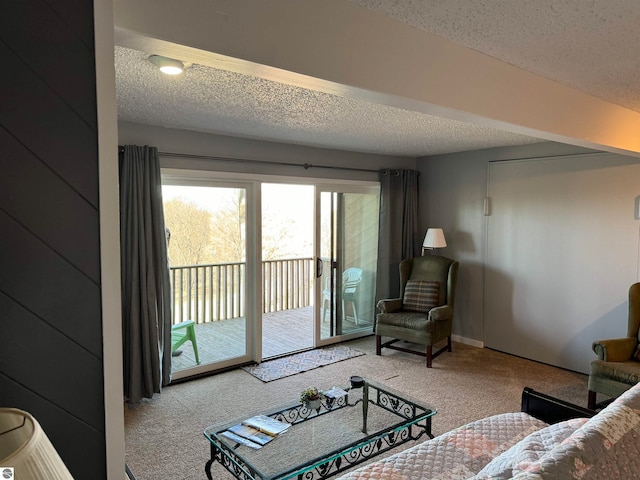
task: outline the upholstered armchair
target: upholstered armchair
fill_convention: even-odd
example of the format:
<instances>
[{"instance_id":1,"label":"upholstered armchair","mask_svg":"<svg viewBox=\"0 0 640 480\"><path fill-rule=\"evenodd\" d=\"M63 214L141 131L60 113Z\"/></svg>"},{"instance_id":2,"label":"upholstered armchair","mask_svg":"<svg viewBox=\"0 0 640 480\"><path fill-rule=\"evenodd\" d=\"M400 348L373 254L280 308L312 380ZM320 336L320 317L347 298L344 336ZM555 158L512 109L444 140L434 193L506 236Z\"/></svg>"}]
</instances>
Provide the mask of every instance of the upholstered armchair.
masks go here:
<instances>
[{"instance_id":1,"label":"upholstered armchair","mask_svg":"<svg viewBox=\"0 0 640 480\"><path fill-rule=\"evenodd\" d=\"M437 255L428 255L404 260L399 265L400 281L400 298L380 300L377 305L380 312L376 317L375 333L376 337L376 354L380 356L382 347L426 356L427 367L431 368L433 359L445 351L451 352L451 335L457 274L459 262ZM420 351L395 345L400 340L425 346L425 351ZM447 343L434 353L433 346L446 339ZM382 337L392 337L383 344Z\"/></svg>"},{"instance_id":2,"label":"upholstered armchair","mask_svg":"<svg viewBox=\"0 0 640 480\"><path fill-rule=\"evenodd\" d=\"M601 393L608 397L617 397L640 381L640 348L639 344L640 332L640 283L634 283L629 289L629 308L627 337L594 341L592 347L598 358L591 363L588 384L588 408L593 410L597 407L596 394Z\"/></svg>"}]
</instances>

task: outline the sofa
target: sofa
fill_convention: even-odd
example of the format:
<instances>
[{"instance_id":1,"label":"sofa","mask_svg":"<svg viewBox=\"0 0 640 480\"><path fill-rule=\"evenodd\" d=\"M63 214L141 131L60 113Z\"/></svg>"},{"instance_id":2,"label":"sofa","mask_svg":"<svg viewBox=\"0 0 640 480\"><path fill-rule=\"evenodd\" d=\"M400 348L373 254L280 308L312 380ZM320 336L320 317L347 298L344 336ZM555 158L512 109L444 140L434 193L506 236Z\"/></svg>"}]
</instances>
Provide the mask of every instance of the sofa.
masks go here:
<instances>
[{"instance_id":1,"label":"sofa","mask_svg":"<svg viewBox=\"0 0 640 480\"><path fill-rule=\"evenodd\" d=\"M640 384L636 384L598 413L525 388L522 397L522 411L496 415L475 421L341 476L339 480L346 480L507 479L527 480L552 479L640 479Z\"/></svg>"}]
</instances>

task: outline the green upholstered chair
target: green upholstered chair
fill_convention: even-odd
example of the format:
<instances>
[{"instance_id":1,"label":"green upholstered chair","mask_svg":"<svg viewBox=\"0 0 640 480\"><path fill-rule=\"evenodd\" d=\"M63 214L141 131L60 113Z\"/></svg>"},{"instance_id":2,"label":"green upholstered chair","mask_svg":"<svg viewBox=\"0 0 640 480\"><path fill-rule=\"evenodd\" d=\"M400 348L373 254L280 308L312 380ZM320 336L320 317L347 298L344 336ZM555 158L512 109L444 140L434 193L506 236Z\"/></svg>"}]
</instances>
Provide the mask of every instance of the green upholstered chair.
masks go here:
<instances>
[{"instance_id":1,"label":"green upholstered chair","mask_svg":"<svg viewBox=\"0 0 640 480\"><path fill-rule=\"evenodd\" d=\"M598 358L591 363L588 384L588 408L593 410L597 407L596 394L600 393L608 397L617 397L640 381L640 348L639 344L640 334L640 283L634 283L629 289L629 308L627 336L623 338L600 340L593 342L592 347Z\"/></svg>"},{"instance_id":2,"label":"green upholstered chair","mask_svg":"<svg viewBox=\"0 0 640 480\"><path fill-rule=\"evenodd\" d=\"M194 352L196 363L200 364L195 332L195 322L192 320L187 320L172 326L171 336L172 342L172 352L174 352L187 341L191 341Z\"/></svg>"},{"instance_id":3,"label":"green upholstered chair","mask_svg":"<svg viewBox=\"0 0 640 480\"><path fill-rule=\"evenodd\" d=\"M376 339L376 354L380 355L383 347L426 356L427 367L432 368L432 359L446 351L451 352L451 336L457 275L459 262L436 254L402 260L399 266L400 280L400 298L380 300L377 305L380 312L376 317L375 331ZM420 351L395 345L400 340L426 346L425 351ZM433 354L433 346L446 339L448 343ZM392 337L383 344L381 337Z\"/></svg>"}]
</instances>

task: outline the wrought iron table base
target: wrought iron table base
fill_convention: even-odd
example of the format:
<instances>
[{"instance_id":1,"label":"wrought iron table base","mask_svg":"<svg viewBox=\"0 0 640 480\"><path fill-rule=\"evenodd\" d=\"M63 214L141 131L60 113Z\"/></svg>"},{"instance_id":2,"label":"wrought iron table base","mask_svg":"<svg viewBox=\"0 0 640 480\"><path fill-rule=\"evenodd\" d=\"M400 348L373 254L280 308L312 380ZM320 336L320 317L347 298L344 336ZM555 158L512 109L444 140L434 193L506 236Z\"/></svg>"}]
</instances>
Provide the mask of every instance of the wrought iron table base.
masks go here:
<instances>
[{"instance_id":1,"label":"wrought iron table base","mask_svg":"<svg viewBox=\"0 0 640 480\"><path fill-rule=\"evenodd\" d=\"M277 476L273 480L297 479L302 480L316 480L325 479L342 472L409 441L417 440L425 434L432 438L432 411L397 396L379 387L366 384L363 389L363 398L349 404L348 396L332 399L326 398L321 407L314 413L302 405L292 407L270 414L270 417L293 424L303 422L345 407L353 407L362 401L363 411L363 419L362 432L367 434L367 423L369 404L375 405L413 422L405 425L399 424L329 453L315 463L294 468ZM204 467L208 480L213 480L211 469L215 460L237 478L243 480L266 480L254 468L232 449L221 442L217 445L211 442L211 457ZM376 390L375 400L370 400L369 389Z\"/></svg>"}]
</instances>

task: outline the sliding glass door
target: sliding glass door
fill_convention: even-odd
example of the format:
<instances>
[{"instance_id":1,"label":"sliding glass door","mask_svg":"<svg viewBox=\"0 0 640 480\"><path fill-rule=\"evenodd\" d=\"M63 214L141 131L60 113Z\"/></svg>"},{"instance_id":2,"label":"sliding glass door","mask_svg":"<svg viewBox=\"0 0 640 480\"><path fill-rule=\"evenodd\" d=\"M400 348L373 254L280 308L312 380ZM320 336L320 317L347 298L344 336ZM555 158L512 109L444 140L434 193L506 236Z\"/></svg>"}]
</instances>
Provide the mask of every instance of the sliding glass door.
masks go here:
<instances>
[{"instance_id":1,"label":"sliding glass door","mask_svg":"<svg viewBox=\"0 0 640 480\"><path fill-rule=\"evenodd\" d=\"M377 260L379 193L378 188L350 186L339 189L318 189L317 200L319 211L317 229L318 272L319 308L317 313L319 344L331 343L339 339L345 339L371 332L375 311L375 287Z\"/></svg>"},{"instance_id":2,"label":"sliding glass door","mask_svg":"<svg viewBox=\"0 0 640 480\"><path fill-rule=\"evenodd\" d=\"M262 358L271 358L371 333L374 315L375 277L377 258L379 191L378 187L355 185L328 188L321 184L278 184L262 183L262 268L263 290L262 339Z\"/></svg>"},{"instance_id":3,"label":"sliding glass door","mask_svg":"<svg viewBox=\"0 0 640 480\"><path fill-rule=\"evenodd\" d=\"M356 337L370 334L375 312L374 304L378 229L378 186L352 184L328 188L320 181L308 181L304 184L267 182L263 177L241 181L198 178L197 173L171 173L163 172L163 196L169 248L169 259L173 295L172 314L176 336L192 335L184 342L173 346L173 378L178 379L253 361L281 356Z\"/></svg>"},{"instance_id":4,"label":"sliding glass door","mask_svg":"<svg viewBox=\"0 0 640 480\"><path fill-rule=\"evenodd\" d=\"M263 296L262 308L262 358L266 359L312 348L314 344L314 280L313 257L314 205L315 191L313 185L273 183L261 183L262 276Z\"/></svg>"},{"instance_id":5,"label":"sliding glass door","mask_svg":"<svg viewBox=\"0 0 640 480\"><path fill-rule=\"evenodd\" d=\"M180 345L172 347L172 370L174 379L248 360L250 355L251 324L247 321L252 304L247 294L247 286L254 270L250 260L248 241L247 202L250 186L241 184L199 183L184 181L175 182L165 181L163 187L163 197L172 290L173 340L187 334L194 336Z\"/></svg>"}]
</instances>

